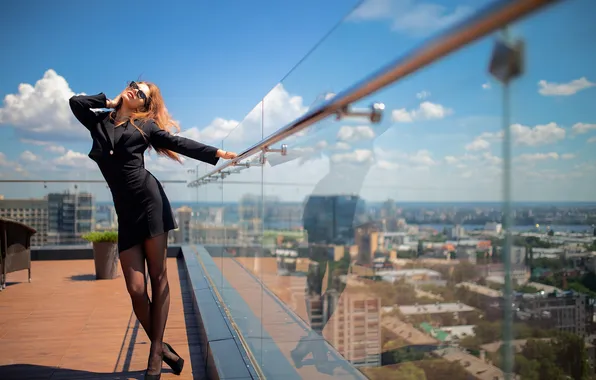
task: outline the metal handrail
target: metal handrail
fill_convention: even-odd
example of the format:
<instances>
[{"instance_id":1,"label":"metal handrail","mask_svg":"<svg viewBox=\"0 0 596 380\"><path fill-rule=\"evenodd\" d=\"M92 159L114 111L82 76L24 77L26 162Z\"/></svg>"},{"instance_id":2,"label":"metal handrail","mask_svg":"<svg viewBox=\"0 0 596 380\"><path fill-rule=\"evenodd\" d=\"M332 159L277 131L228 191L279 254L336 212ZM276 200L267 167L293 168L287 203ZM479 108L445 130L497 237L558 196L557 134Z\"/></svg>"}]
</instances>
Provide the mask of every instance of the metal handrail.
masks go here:
<instances>
[{"instance_id":1,"label":"metal handrail","mask_svg":"<svg viewBox=\"0 0 596 380\"><path fill-rule=\"evenodd\" d=\"M260 152L264 152L270 147L280 141L330 116L335 115L343 109L381 89L419 70L445 56L484 36L545 6L561 1L562 0L499 0L479 12L457 26L437 37L432 39L423 45L379 70L373 74L306 113L284 127L242 152L234 159L226 162L207 174L195 180L188 183L189 187L199 186L200 182Z\"/></svg>"},{"instance_id":2,"label":"metal handrail","mask_svg":"<svg viewBox=\"0 0 596 380\"><path fill-rule=\"evenodd\" d=\"M65 180L55 179L46 179L48 180L40 179L33 179L29 180L25 179L9 179L5 180L0 180L0 183L44 183L42 184L56 183L106 183L106 181L102 179L92 180L84 180L69 179ZM158 182L165 183L187 183L187 180L162 180Z\"/></svg>"}]
</instances>

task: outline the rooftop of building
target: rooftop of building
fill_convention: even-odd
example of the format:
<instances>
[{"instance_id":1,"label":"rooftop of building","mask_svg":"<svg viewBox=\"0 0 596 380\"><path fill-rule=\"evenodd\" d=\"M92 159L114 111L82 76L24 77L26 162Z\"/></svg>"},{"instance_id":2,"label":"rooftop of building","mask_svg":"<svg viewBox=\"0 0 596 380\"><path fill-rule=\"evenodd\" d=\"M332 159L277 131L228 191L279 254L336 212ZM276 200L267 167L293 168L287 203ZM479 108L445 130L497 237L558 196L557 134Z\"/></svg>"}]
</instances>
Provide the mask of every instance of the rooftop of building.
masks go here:
<instances>
[{"instance_id":1,"label":"rooftop of building","mask_svg":"<svg viewBox=\"0 0 596 380\"><path fill-rule=\"evenodd\" d=\"M468 305L461 303L437 303L435 304L407 305L402 306L398 306L400 311L404 315L434 314L442 313L457 312L463 312L476 310L474 308Z\"/></svg>"},{"instance_id":2,"label":"rooftop of building","mask_svg":"<svg viewBox=\"0 0 596 380\"><path fill-rule=\"evenodd\" d=\"M458 284L457 283L456 287L464 287L471 291L487 296L496 298L500 297L504 294L500 291L493 289L489 287L469 282L463 282Z\"/></svg>"}]
</instances>

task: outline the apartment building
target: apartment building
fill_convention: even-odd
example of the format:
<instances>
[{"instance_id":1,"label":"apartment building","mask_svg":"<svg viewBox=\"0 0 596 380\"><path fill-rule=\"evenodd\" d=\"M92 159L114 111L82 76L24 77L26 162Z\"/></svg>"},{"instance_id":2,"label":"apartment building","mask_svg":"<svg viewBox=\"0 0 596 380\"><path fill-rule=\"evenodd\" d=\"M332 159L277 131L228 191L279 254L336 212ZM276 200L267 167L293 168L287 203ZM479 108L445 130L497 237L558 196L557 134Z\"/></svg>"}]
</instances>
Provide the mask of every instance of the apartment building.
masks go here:
<instances>
[{"instance_id":1,"label":"apartment building","mask_svg":"<svg viewBox=\"0 0 596 380\"><path fill-rule=\"evenodd\" d=\"M324 299L323 310L323 320L326 324L324 335L327 341L338 350L343 357L357 367L368 367L381 366L381 355L382 351L381 342L381 302L379 297L362 292L346 291L341 294L332 290L327 293Z\"/></svg>"},{"instance_id":2,"label":"apartment building","mask_svg":"<svg viewBox=\"0 0 596 380\"><path fill-rule=\"evenodd\" d=\"M15 220L25 224L35 229L38 232L32 236L31 243L32 246L42 246L47 244L49 227L48 218L48 203L47 199L0 199L0 218L5 218Z\"/></svg>"},{"instance_id":3,"label":"apartment building","mask_svg":"<svg viewBox=\"0 0 596 380\"><path fill-rule=\"evenodd\" d=\"M191 224L193 215L193 211L189 206L184 206L176 209L176 216L178 227L173 233L173 237L174 243L179 244L187 244L192 243L191 228Z\"/></svg>"},{"instance_id":4,"label":"apartment building","mask_svg":"<svg viewBox=\"0 0 596 380\"><path fill-rule=\"evenodd\" d=\"M594 306L595 300L585 294L569 291L561 293L552 293L545 296L536 295L534 296L525 295L516 301L519 305L520 312L516 315L518 318L526 316L529 318L540 319L548 327L563 331L569 332L583 337L592 334L593 326Z\"/></svg>"}]
</instances>

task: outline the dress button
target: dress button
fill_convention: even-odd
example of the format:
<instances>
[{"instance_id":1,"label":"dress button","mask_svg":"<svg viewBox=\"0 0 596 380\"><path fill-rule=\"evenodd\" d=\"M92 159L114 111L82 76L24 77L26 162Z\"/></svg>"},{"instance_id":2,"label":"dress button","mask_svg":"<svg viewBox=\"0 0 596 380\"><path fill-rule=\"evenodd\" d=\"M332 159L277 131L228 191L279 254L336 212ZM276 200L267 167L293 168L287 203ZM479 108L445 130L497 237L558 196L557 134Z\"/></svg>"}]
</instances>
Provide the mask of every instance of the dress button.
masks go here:
<instances>
[{"instance_id":1,"label":"dress button","mask_svg":"<svg viewBox=\"0 0 596 380\"><path fill-rule=\"evenodd\" d=\"M113 150L110 150L109 154L112 155L113 155L114 151L113 153Z\"/></svg>"}]
</instances>

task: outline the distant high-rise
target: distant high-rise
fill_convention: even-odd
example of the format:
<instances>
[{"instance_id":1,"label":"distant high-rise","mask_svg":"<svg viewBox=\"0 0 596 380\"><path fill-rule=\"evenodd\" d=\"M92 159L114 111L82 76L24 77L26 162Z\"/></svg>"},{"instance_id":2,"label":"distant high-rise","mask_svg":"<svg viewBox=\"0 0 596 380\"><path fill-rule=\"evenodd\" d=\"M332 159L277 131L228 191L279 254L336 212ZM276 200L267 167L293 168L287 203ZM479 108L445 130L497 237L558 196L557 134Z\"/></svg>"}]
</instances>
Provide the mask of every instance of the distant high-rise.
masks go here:
<instances>
[{"instance_id":1,"label":"distant high-rise","mask_svg":"<svg viewBox=\"0 0 596 380\"><path fill-rule=\"evenodd\" d=\"M350 245L354 240L354 224L364 216L365 212L364 202L359 196L353 195L336 195L326 196L322 195L320 196L310 196L305 204L303 215L303 223L304 229L308 231L308 239L310 243L316 243L342 245Z\"/></svg>"},{"instance_id":2,"label":"distant high-rise","mask_svg":"<svg viewBox=\"0 0 596 380\"><path fill-rule=\"evenodd\" d=\"M188 206L184 206L177 209L176 214L178 229L174 233L174 243L179 244L186 244L191 243L191 222L193 214L193 210Z\"/></svg>"},{"instance_id":3,"label":"distant high-rise","mask_svg":"<svg viewBox=\"0 0 596 380\"><path fill-rule=\"evenodd\" d=\"M86 192L64 193L51 193L47 195L48 209L48 243L51 245L64 245L85 243L81 236L94 230L94 195Z\"/></svg>"}]
</instances>

